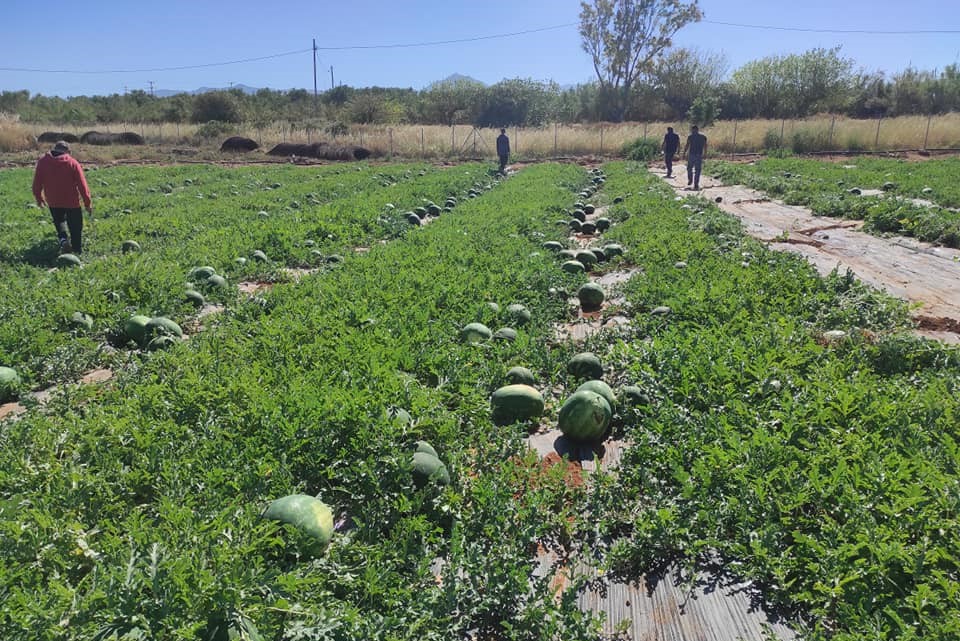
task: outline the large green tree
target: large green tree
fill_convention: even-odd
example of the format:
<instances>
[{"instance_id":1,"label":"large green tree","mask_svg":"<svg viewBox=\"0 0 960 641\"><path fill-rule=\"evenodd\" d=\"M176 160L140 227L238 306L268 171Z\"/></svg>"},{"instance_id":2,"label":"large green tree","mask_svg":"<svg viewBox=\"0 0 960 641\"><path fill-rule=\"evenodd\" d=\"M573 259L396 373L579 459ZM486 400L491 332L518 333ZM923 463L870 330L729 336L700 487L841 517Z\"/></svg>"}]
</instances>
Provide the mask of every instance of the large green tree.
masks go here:
<instances>
[{"instance_id":1,"label":"large green tree","mask_svg":"<svg viewBox=\"0 0 960 641\"><path fill-rule=\"evenodd\" d=\"M609 119L620 121L626 111L633 86L643 74L651 72L655 61L672 43L672 38L677 31L689 23L698 21L703 17L696 0L686 3L676 0L585 0L581 2L580 29L582 49L590 55L600 84L600 96L609 102Z\"/></svg>"}]
</instances>

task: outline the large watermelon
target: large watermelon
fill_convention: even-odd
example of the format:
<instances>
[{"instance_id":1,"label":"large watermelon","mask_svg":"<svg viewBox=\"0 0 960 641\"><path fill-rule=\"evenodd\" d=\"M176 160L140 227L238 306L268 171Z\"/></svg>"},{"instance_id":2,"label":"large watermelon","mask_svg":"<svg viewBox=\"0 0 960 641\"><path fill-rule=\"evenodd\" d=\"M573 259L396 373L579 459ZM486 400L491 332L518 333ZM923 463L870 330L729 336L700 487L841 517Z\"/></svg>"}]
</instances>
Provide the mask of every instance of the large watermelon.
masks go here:
<instances>
[{"instance_id":1,"label":"large watermelon","mask_svg":"<svg viewBox=\"0 0 960 641\"><path fill-rule=\"evenodd\" d=\"M612 414L611 408L603 396L589 390L577 391L570 396L561 408L558 417L558 427L563 434L574 441L596 441L602 438L610 422Z\"/></svg>"},{"instance_id":2,"label":"large watermelon","mask_svg":"<svg viewBox=\"0 0 960 641\"><path fill-rule=\"evenodd\" d=\"M183 333L181 328L177 323L166 317L161 316L157 316L150 319L146 326L147 334L153 336L165 335L169 336L182 337Z\"/></svg>"},{"instance_id":3,"label":"large watermelon","mask_svg":"<svg viewBox=\"0 0 960 641\"><path fill-rule=\"evenodd\" d=\"M461 329L460 334L462 341L469 343L477 343L488 340L492 337L492 331L485 325L481 323L475 322L468 324Z\"/></svg>"},{"instance_id":4,"label":"large watermelon","mask_svg":"<svg viewBox=\"0 0 960 641\"><path fill-rule=\"evenodd\" d=\"M492 418L494 423L498 425L505 425L538 417L543 413L544 405L543 398L539 391L529 385L521 384L515 384L502 387L495 391L491 398Z\"/></svg>"},{"instance_id":5,"label":"large watermelon","mask_svg":"<svg viewBox=\"0 0 960 641\"><path fill-rule=\"evenodd\" d=\"M616 397L612 389L603 381L594 379L581 384L574 392L585 391L590 391L601 395L608 403L612 413L616 413L617 407L617 402Z\"/></svg>"},{"instance_id":6,"label":"large watermelon","mask_svg":"<svg viewBox=\"0 0 960 641\"><path fill-rule=\"evenodd\" d=\"M279 498L270 503L263 513L262 518L276 521L290 525L303 534L309 540L305 551L310 554L318 554L326 548L332 538L334 529L332 511L327 505L315 497L299 494L295 494Z\"/></svg>"},{"instance_id":7,"label":"large watermelon","mask_svg":"<svg viewBox=\"0 0 960 641\"><path fill-rule=\"evenodd\" d=\"M133 240L124 240L121 246L122 253L139 252L141 249L141 247L137 241Z\"/></svg>"},{"instance_id":8,"label":"large watermelon","mask_svg":"<svg viewBox=\"0 0 960 641\"><path fill-rule=\"evenodd\" d=\"M128 339L141 344L147 336L147 326L151 319L143 315L134 315L127 320L124 326L124 334Z\"/></svg>"},{"instance_id":9,"label":"large watermelon","mask_svg":"<svg viewBox=\"0 0 960 641\"><path fill-rule=\"evenodd\" d=\"M582 285L578 291L578 295L583 311L592 312L600 309L605 298L604 290L599 285L593 282Z\"/></svg>"},{"instance_id":10,"label":"large watermelon","mask_svg":"<svg viewBox=\"0 0 960 641\"><path fill-rule=\"evenodd\" d=\"M58 267L63 268L82 267L82 263L79 257L71 253L66 253L58 256L56 260Z\"/></svg>"},{"instance_id":11,"label":"large watermelon","mask_svg":"<svg viewBox=\"0 0 960 641\"><path fill-rule=\"evenodd\" d=\"M590 352L583 352L571 358L567 365L567 371L579 379L598 379L602 378L603 372L602 364L599 358L594 354Z\"/></svg>"},{"instance_id":12,"label":"large watermelon","mask_svg":"<svg viewBox=\"0 0 960 641\"><path fill-rule=\"evenodd\" d=\"M449 473L445 465L437 456L426 451L419 450L414 452L413 457L413 474L415 483L418 487L422 487L431 481L441 485L449 485L450 481Z\"/></svg>"},{"instance_id":13,"label":"large watermelon","mask_svg":"<svg viewBox=\"0 0 960 641\"><path fill-rule=\"evenodd\" d=\"M508 305L506 309L507 313L517 326L522 326L528 323L531 319L531 312L522 304L515 303Z\"/></svg>"},{"instance_id":14,"label":"large watermelon","mask_svg":"<svg viewBox=\"0 0 960 641\"><path fill-rule=\"evenodd\" d=\"M531 386L535 383L535 377L533 373L530 369L520 366L515 366L508 370L505 376L506 379L509 384L515 385L519 384Z\"/></svg>"},{"instance_id":15,"label":"large watermelon","mask_svg":"<svg viewBox=\"0 0 960 641\"><path fill-rule=\"evenodd\" d=\"M19 375L13 368L7 367L0 367L0 402L5 402L15 397L21 382Z\"/></svg>"}]
</instances>

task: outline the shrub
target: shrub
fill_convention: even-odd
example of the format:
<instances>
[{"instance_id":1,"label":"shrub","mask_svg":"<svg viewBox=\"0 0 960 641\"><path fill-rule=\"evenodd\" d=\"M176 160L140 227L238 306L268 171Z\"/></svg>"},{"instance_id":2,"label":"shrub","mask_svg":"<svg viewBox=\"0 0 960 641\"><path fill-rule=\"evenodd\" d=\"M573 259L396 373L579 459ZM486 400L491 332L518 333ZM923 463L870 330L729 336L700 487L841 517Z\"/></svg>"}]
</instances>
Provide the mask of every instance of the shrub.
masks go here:
<instances>
[{"instance_id":1,"label":"shrub","mask_svg":"<svg viewBox=\"0 0 960 641\"><path fill-rule=\"evenodd\" d=\"M241 122L240 114L233 97L225 92L207 92L196 97L192 114L191 121L195 123L214 121L237 123Z\"/></svg>"},{"instance_id":2,"label":"shrub","mask_svg":"<svg viewBox=\"0 0 960 641\"><path fill-rule=\"evenodd\" d=\"M793 152L799 154L817 151L828 150L828 140L827 136L823 131L819 131L808 129L798 129L791 134L790 148Z\"/></svg>"},{"instance_id":3,"label":"shrub","mask_svg":"<svg viewBox=\"0 0 960 641\"><path fill-rule=\"evenodd\" d=\"M230 123L213 120L207 122L197 129L196 136L205 139L219 138L226 134L233 132L234 128Z\"/></svg>"},{"instance_id":4,"label":"shrub","mask_svg":"<svg viewBox=\"0 0 960 641\"><path fill-rule=\"evenodd\" d=\"M650 138L639 138L624 145L622 149L622 155L629 160L642 161L648 161L653 159L658 156L660 149L660 141Z\"/></svg>"}]
</instances>

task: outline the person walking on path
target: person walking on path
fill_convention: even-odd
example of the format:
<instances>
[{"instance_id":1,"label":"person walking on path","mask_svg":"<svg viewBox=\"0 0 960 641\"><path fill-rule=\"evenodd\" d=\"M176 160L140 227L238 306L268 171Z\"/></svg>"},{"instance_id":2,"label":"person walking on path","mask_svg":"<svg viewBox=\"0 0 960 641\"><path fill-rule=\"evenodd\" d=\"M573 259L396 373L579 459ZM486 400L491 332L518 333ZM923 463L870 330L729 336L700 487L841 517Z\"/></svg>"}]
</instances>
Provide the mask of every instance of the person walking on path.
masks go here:
<instances>
[{"instance_id":1,"label":"person walking on path","mask_svg":"<svg viewBox=\"0 0 960 641\"><path fill-rule=\"evenodd\" d=\"M673 160L680 146L680 140L679 135L675 133L672 127L668 127L661 148L663 152L666 165L666 178L672 178L672 173Z\"/></svg>"},{"instance_id":2,"label":"person walking on path","mask_svg":"<svg viewBox=\"0 0 960 641\"><path fill-rule=\"evenodd\" d=\"M84 206L92 221L92 203L90 193L81 164L69 154L69 145L64 141L57 141L50 152L40 158L36 165L32 188L36 202L39 207L48 206L56 228L60 246L60 253L73 253L78 255L82 253L82 237L83 219L81 209L81 198Z\"/></svg>"},{"instance_id":3,"label":"person walking on path","mask_svg":"<svg viewBox=\"0 0 960 641\"><path fill-rule=\"evenodd\" d=\"M698 126L695 125L691 127L691 134L688 138L682 154L687 158L687 163L688 189L692 184L694 190L699 190L699 183L702 167L702 161L706 151L707 143L707 137L699 133Z\"/></svg>"},{"instance_id":4,"label":"person walking on path","mask_svg":"<svg viewBox=\"0 0 960 641\"><path fill-rule=\"evenodd\" d=\"M510 142L504 128L501 128L500 133L496 140L496 146L499 159L499 170L501 174L505 174L505 170L508 160L510 152Z\"/></svg>"}]
</instances>

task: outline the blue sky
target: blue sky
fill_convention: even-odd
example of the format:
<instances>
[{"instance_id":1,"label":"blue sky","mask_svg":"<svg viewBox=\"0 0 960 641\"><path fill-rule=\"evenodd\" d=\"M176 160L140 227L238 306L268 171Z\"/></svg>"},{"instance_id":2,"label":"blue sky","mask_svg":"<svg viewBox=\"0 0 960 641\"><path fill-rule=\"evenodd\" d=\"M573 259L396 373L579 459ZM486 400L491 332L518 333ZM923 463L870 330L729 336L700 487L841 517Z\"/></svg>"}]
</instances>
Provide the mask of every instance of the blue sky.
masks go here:
<instances>
[{"instance_id":1,"label":"blue sky","mask_svg":"<svg viewBox=\"0 0 960 641\"><path fill-rule=\"evenodd\" d=\"M308 49L314 37L319 47L396 44L467 38L577 23L580 0L432 0L274 1L168 0L161 2L98 0L44 3L5 0L0 10L5 25L0 43L0 67L82 70L148 69L214 63ZM331 65L337 84L421 87L456 72L490 83L512 77L555 80L563 85L592 80L593 70L587 55L581 51L575 25L521 36L456 44L391 49L319 51L318 85L329 89ZM910 65L922 69L939 69L960 59L960 34L890 35L828 34L748 29L700 22L683 29L674 44L725 53L732 69L763 56L802 52L810 48L842 45L842 52L866 69L893 73ZM700 0L707 21L830 29L910 30L960 29L960 1L918 0L909 3L884 0L808 0L803 2ZM277 89L312 88L312 59L309 52L255 62L175 71L140 71L133 73L52 73L0 71L0 90L27 90L48 95L111 94L139 88L188 89L237 83Z\"/></svg>"}]
</instances>

